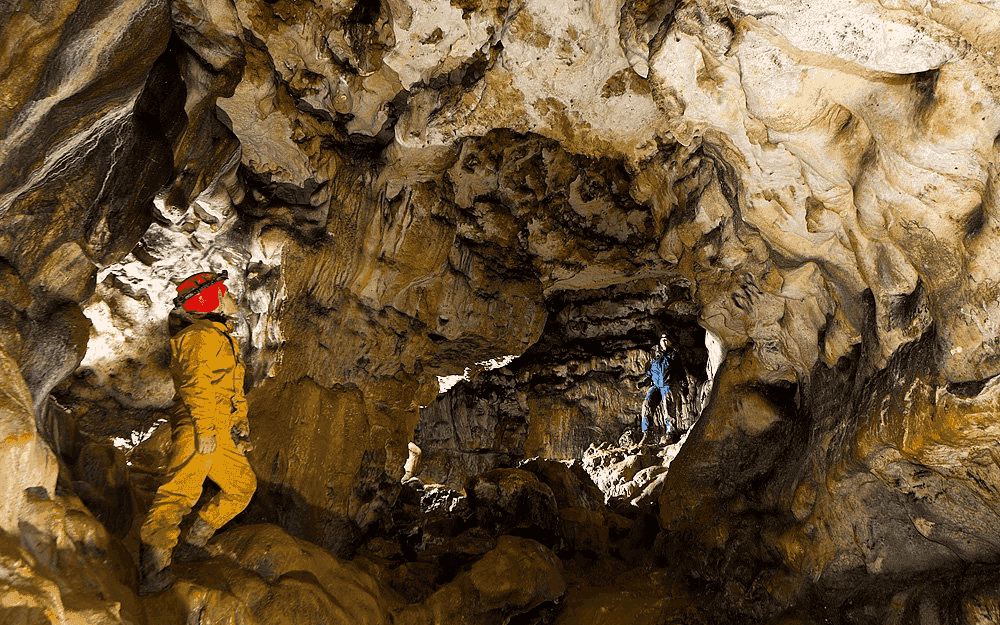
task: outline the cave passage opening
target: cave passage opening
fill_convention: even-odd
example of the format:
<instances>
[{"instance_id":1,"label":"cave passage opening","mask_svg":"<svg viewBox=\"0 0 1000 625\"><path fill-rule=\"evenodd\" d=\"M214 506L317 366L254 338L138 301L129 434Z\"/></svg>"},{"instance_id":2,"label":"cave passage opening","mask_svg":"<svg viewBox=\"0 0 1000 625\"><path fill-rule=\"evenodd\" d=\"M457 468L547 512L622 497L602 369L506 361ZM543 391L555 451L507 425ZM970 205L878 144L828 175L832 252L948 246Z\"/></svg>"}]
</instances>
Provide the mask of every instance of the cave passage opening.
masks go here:
<instances>
[{"instance_id":1,"label":"cave passage opening","mask_svg":"<svg viewBox=\"0 0 1000 625\"><path fill-rule=\"evenodd\" d=\"M688 291L681 285L665 284L643 291L648 285L620 285L599 290L558 292L549 298L546 327L538 341L521 355L475 364L421 411L412 444L419 449L419 470L414 473L408 465L405 477L462 491L472 477L496 468L514 468L536 459L584 464L608 499L638 493L664 472L682 446L709 396L712 379L722 359L720 341L698 324L696 308L686 301ZM672 364L663 379L666 401L654 401L649 373L661 343ZM642 440L642 412L645 404L652 422L662 425L656 436ZM673 426L674 438L663 437L663 426L668 420Z\"/></svg>"}]
</instances>

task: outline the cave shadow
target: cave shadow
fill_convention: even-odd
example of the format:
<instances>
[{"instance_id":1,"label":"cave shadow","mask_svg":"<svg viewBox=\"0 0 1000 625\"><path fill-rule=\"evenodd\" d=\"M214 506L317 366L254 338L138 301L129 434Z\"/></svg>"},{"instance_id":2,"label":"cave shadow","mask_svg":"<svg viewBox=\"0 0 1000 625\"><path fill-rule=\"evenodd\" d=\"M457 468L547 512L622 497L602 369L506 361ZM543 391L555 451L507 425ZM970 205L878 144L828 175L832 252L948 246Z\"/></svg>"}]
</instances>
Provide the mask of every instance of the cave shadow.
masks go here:
<instances>
[{"instance_id":1,"label":"cave shadow","mask_svg":"<svg viewBox=\"0 0 1000 625\"><path fill-rule=\"evenodd\" d=\"M325 508L310 503L295 489L286 485L258 479L257 490L246 509L229 522L226 527L231 527L262 524L272 524L280 527L292 536L317 545L339 558L349 560L354 556L364 537L363 533L354 522Z\"/></svg>"}]
</instances>

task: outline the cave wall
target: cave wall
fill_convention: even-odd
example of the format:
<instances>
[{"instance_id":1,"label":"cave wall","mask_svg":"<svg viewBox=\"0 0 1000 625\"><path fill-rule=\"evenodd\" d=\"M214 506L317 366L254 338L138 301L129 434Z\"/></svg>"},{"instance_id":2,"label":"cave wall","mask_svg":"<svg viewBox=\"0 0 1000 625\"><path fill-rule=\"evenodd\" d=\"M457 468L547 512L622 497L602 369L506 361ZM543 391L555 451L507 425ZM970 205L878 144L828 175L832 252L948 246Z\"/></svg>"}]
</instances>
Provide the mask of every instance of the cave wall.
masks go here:
<instances>
[{"instance_id":1,"label":"cave wall","mask_svg":"<svg viewBox=\"0 0 1000 625\"><path fill-rule=\"evenodd\" d=\"M27 10L14 12L4 23L3 108L0 114L3 172L0 182L0 205L4 227L0 253L28 284L52 297L80 301L92 290L96 265L113 262L129 251L151 222L151 196L172 177L171 125L175 125L184 86L177 81L177 68L168 60L158 61L170 37L170 10L167 2L73 3L46 2Z\"/></svg>"},{"instance_id":2,"label":"cave wall","mask_svg":"<svg viewBox=\"0 0 1000 625\"><path fill-rule=\"evenodd\" d=\"M93 420L135 408L143 425L169 401L161 348L172 280L200 269L229 269L243 308L237 331L251 365L251 420L260 443L251 460L261 480L258 514L329 548L344 549L390 505L407 446L441 375L460 373L474 362L572 341L573 293L603 293L614 324L637 311L615 299L616 290L683 284L684 313L719 339L727 355L705 411L670 471L659 518L667 536L683 537L691 574L717 570L727 609L780 611L818 586L835 606L864 580L885 580L888 595L910 575L994 560L987 529L995 517L994 380L998 366L996 230L998 140L997 9L994 2L796 2L764 7L750 0L663 2L316 2L51 2L0 6L0 241L3 350L14 360L37 419L49 394L82 360L84 367L58 391L63 399L111 396ZM528 363L513 387L525 452L569 453L584 442L557 436L549 421L589 421L584 396L608 397L536 374L586 360L604 343L580 341L579 351ZM637 362L619 342L611 371L621 377ZM635 313L638 325L653 323L664 299ZM5 384L11 397L25 397L16 375ZM597 401L605 415L631 398Z\"/></svg>"},{"instance_id":3,"label":"cave wall","mask_svg":"<svg viewBox=\"0 0 1000 625\"><path fill-rule=\"evenodd\" d=\"M697 577L725 586L726 608L765 619L817 591L836 618L887 620L914 610L923 598L909 586L915 577L994 560L978 529L991 514L990 478L976 479L993 470L979 450L979 410L992 400L988 382L995 374L988 318L995 301L983 265L992 263L989 213L995 201L995 84L992 48L973 43L973 21L962 25L928 9L937 25L915 19L936 42L922 55L896 55L827 25L856 24L862 15L845 8L840 14L793 13L742 19L730 57L739 59L749 123L763 123L768 139L782 147L775 152L749 132L738 161L779 177L784 157L798 172L785 190L745 188L738 215L772 250L765 276L783 275L778 289L751 280L731 301L757 318L777 321L745 330L712 324L708 308L702 316L731 349L705 416L671 467L661 505L661 522L674 538L674 553L699 552L693 563ZM677 85L689 107L716 105L699 99L697 90ZM754 187L762 178L740 174L740 184ZM947 52L959 33L965 34L960 52ZM945 613L956 605L943 601L928 609ZM975 590L954 602L978 601ZM789 302L805 292L804 307ZM805 261L788 271L789 257ZM677 39L666 45L677 55ZM780 222L781 236L770 235Z\"/></svg>"}]
</instances>

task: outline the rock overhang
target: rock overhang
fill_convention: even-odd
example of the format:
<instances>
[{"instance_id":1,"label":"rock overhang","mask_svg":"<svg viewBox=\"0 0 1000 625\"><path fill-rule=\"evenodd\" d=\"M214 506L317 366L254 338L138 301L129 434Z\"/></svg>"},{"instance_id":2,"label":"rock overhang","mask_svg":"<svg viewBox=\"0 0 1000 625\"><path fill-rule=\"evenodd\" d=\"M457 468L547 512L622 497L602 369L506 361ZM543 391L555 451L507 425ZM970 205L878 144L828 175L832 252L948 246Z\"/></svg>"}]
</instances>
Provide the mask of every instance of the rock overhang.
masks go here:
<instances>
[{"instance_id":1,"label":"rock overhang","mask_svg":"<svg viewBox=\"0 0 1000 625\"><path fill-rule=\"evenodd\" d=\"M989 413L997 365L995 227L998 113L994 6L970 3L961 14L940 3L685 3L621 3L317 3L308 11L289 3L175 4L170 24L162 5L129 21L124 33L156 31L148 50L128 45L117 90L81 115L74 124L49 126L57 141L29 124L59 93L28 106L10 83L3 101L22 116L2 134L5 170L26 175L0 188L1 252L40 304L9 302L21 327L60 300L86 300L91 276L146 234L133 256L152 280L146 294L168 292L166 259L182 254L192 269L232 267L248 311L244 325L257 377L290 389L315 383L337 395L329 415L368 435L366 448L402 448L437 374L457 372L473 361L526 351L544 337L549 303L568 293L683 281L688 308L729 350L756 399L704 429L711 443L737 432L747 444L786 424L785 405L826 428L812 443L790 424L785 441L828 448L827 436L855 443L833 448L868 467L857 474L889 486L919 479L900 462L933 465L953 481L953 466L983 465L953 450L981 448L994 435L980 416ZM902 351L917 343L928 366L906 384L919 400L910 413L830 400L811 389L843 367L867 374L918 366ZM71 57L74 22L54 20L46 42L53 80ZM860 561L877 574L878 552L848 555L846 524L831 540L846 570ZM922 511L912 531L931 542L949 522L937 508ZM96 293L138 293L120 266ZM847 420L863 422L856 437L824 415L834 403ZM172 161L175 177L157 209L147 207ZM125 167L154 135L150 168ZM978 385L974 400L957 399L951 391L964 382ZM99 69L73 80L103 84L111 73ZM767 389L800 389L791 405ZM876 509L882 493L857 504ZM896 396L873 382L872 392ZM80 220L66 206L84 207ZM28 226L38 237L17 237Z\"/></svg>"}]
</instances>

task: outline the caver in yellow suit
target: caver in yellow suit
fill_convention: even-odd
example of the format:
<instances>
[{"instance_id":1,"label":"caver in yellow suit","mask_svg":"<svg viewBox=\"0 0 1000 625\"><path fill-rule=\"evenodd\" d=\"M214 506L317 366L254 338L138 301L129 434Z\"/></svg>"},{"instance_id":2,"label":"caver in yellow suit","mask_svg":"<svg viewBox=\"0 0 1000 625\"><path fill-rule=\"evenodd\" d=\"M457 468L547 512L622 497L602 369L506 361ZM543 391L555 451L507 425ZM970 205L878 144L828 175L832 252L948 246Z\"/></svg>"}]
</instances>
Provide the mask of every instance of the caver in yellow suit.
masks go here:
<instances>
[{"instance_id":1,"label":"caver in yellow suit","mask_svg":"<svg viewBox=\"0 0 1000 625\"><path fill-rule=\"evenodd\" d=\"M179 288L178 304L183 305L190 323L171 338L171 373L176 391L175 404L171 412L172 444L165 482L159 488L140 531L144 591L159 590L172 580L168 570L172 551L178 542L181 521L199 499L207 477L222 489L200 512L184 542L203 548L214 532L246 508L256 488L256 478L244 454L249 447L247 406L243 390L244 366L239 347L225 322L227 308L235 312L235 306L222 281L226 276L205 272L186 279Z\"/></svg>"}]
</instances>

